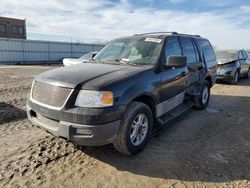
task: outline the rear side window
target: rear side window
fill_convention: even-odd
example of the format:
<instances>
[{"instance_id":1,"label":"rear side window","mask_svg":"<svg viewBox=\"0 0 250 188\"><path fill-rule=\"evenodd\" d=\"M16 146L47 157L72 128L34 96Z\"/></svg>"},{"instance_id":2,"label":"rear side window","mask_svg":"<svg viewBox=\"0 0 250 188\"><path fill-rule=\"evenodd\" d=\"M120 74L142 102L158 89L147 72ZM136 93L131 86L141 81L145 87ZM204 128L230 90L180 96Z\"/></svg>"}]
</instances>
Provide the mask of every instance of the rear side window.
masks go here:
<instances>
[{"instance_id":1,"label":"rear side window","mask_svg":"<svg viewBox=\"0 0 250 188\"><path fill-rule=\"evenodd\" d=\"M244 58L248 58L248 56L247 52L243 50L242 52L244 57Z\"/></svg>"},{"instance_id":2,"label":"rear side window","mask_svg":"<svg viewBox=\"0 0 250 188\"><path fill-rule=\"evenodd\" d=\"M198 60L196 54L196 53L192 40L189 38L183 38L182 37L181 42L183 49L184 56L188 57L187 58L187 63L196 63Z\"/></svg>"},{"instance_id":3,"label":"rear side window","mask_svg":"<svg viewBox=\"0 0 250 188\"><path fill-rule=\"evenodd\" d=\"M206 61L207 62L216 60L216 57L213 49L210 43L208 42L210 41L204 40L199 40L198 43L204 55L204 57Z\"/></svg>"},{"instance_id":4,"label":"rear side window","mask_svg":"<svg viewBox=\"0 0 250 188\"><path fill-rule=\"evenodd\" d=\"M239 57L237 58L241 59L244 59L244 55L243 51L239 51Z\"/></svg>"},{"instance_id":5,"label":"rear side window","mask_svg":"<svg viewBox=\"0 0 250 188\"><path fill-rule=\"evenodd\" d=\"M181 57L182 53L181 48L177 37L171 37L167 38L167 41L165 49L165 57L167 61L168 56L175 55L180 55Z\"/></svg>"}]
</instances>

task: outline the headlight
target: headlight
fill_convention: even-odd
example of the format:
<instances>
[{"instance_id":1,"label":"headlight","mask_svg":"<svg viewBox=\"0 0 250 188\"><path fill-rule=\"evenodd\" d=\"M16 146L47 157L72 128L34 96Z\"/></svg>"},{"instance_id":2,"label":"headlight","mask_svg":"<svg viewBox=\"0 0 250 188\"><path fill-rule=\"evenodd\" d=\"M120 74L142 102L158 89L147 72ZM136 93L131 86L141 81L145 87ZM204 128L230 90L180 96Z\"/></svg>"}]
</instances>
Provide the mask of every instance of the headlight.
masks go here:
<instances>
[{"instance_id":1,"label":"headlight","mask_svg":"<svg viewBox=\"0 0 250 188\"><path fill-rule=\"evenodd\" d=\"M237 65L234 63L228 63L230 64L225 64L220 67L223 69L231 69L235 67Z\"/></svg>"},{"instance_id":2,"label":"headlight","mask_svg":"<svg viewBox=\"0 0 250 188\"><path fill-rule=\"evenodd\" d=\"M105 107L112 106L114 102L113 97L113 93L109 91L98 91L84 90L80 90L80 91L77 97L75 104L76 106L85 107Z\"/></svg>"}]
</instances>

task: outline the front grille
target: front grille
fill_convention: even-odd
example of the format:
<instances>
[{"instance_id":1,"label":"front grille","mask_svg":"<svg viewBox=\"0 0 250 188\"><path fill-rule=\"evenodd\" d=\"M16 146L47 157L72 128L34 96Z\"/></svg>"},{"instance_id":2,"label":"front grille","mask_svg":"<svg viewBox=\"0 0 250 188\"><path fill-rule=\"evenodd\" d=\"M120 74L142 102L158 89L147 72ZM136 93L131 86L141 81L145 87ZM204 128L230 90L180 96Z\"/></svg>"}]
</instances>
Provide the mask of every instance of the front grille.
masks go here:
<instances>
[{"instance_id":1,"label":"front grille","mask_svg":"<svg viewBox=\"0 0 250 188\"><path fill-rule=\"evenodd\" d=\"M43 104L59 108L62 107L65 102L70 94L70 93L72 89L56 86L51 85L39 82L34 82L32 92L32 99Z\"/></svg>"}]
</instances>

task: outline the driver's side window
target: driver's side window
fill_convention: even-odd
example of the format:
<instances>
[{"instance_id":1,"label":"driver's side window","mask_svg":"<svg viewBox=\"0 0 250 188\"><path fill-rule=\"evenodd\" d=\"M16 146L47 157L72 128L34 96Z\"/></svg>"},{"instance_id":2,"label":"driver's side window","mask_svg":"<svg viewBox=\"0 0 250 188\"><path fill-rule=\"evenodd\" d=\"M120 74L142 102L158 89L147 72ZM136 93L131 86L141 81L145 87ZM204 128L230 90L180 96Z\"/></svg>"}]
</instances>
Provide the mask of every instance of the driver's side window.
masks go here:
<instances>
[{"instance_id":1,"label":"driver's side window","mask_svg":"<svg viewBox=\"0 0 250 188\"><path fill-rule=\"evenodd\" d=\"M181 56L182 54L181 48L179 42L178 38L176 37L170 37L168 38L167 39L166 44L164 52L166 53L164 53L165 55L164 60L166 63L168 56Z\"/></svg>"}]
</instances>

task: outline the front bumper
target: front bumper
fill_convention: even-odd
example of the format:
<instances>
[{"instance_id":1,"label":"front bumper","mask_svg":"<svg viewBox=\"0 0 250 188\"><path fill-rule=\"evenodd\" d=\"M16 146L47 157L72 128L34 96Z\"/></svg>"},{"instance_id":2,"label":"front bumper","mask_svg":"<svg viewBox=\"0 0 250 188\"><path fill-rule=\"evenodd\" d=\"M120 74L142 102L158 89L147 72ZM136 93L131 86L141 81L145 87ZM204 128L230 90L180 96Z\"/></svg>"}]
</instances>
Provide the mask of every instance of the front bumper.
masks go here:
<instances>
[{"instance_id":1,"label":"front bumper","mask_svg":"<svg viewBox=\"0 0 250 188\"><path fill-rule=\"evenodd\" d=\"M101 113L105 115L103 115L95 113L95 117L91 116L90 117L85 115L80 112L72 111L66 113L65 110L60 111L58 110L54 110L46 108L47 107L40 106L28 100L27 105L27 114L29 119L33 124L42 129L58 137L60 137L72 142L78 145L92 146L96 146L105 145L113 142L119 128L120 124L119 116L113 116L111 119L114 121L105 122L101 123L96 120L95 124L93 123L95 119L108 120L106 116L110 117L111 112ZM66 114L67 114L66 118L59 118ZM85 122L92 122L89 124Z\"/></svg>"},{"instance_id":2,"label":"front bumper","mask_svg":"<svg viewBox=\"0 0 250 188\"><path fill-rule=\"evenodd\" d=\"M218 69L217 72L216 79L221 80L231 80L234 76L235 72L234 69Z\"/></svg>"}]
</instances>

